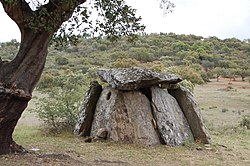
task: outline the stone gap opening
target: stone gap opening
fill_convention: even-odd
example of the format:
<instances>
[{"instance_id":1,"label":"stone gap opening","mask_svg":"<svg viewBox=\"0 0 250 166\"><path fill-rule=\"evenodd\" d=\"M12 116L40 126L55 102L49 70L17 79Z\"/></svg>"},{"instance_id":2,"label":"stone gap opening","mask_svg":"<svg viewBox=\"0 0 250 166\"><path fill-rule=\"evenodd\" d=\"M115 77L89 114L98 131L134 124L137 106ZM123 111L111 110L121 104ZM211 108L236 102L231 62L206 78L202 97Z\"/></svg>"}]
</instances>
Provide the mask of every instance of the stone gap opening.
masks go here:
<instances>
[{"instance_id":1,"label":"stone gap opening","mask_svg":"<svg viewBox=\"0 0 250 166\"><path fill-rule=\"evenodd\" d=\"M150 88L140 88L139 91L147 97L151 104L152 100L152 96Z\"/></svg>"},{"instance_id":2,"label":"stone gap opening","mask_svg":"<svg viewBox=\"0 0 250 166\"><path fill-rule=\"evenodd\" d=\"M111 97L111 92L108 92L107 97L106 95L106 100L109 100Z\"/></svg>"}]
</instances>

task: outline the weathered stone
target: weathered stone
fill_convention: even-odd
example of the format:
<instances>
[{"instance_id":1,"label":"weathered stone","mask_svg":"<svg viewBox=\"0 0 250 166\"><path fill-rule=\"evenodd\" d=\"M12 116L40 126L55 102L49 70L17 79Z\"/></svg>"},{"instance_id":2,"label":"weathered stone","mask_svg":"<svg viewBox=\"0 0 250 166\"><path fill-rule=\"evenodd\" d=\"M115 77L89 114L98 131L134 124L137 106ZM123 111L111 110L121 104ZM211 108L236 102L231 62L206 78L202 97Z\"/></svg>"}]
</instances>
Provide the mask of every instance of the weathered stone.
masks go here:
<instances>
[{"instance_id":1,"label":"weathered stone","mask_svg":"<svg viewBox=\"0 0 250 166\"><path fill-rule=\"evenodd\" d=\"M111 85L111 87L116 89L123 90L137 90L141 88L144 88L160 84L175 84L181 81L182 79L174 75L170 74L164 74L153 72L150 70L139 68L122 68L118 69L99 69L97 72L102 81L106 82Z\"/></svg>"},{"instance_id":2,"label":"weathered stone","mask_svg":"<svg viewBox=\"0 0 250 166\"><path fill-rule=\"evenodd\" d=\"M74 133L84 136L91 136L86 141L90 142L108 139L119 142L126 143L132 143L148 145L166 144L172 146L180 145L187 142L196 140L205 143L210 143L210 138L203 124L199 109L196 104L192 95L189 91L178 84L182 80L174 75L156 73L149 70L137 68L132 68L128 69L102 69L98 70L99 77L112 86L104 89L96 82L92 83L90 88L85 97L80 119L76 125Z\"/></svg>"},{"instance_id":3,"label":"weathered stone","mask_svg":"<svg viewBox=\"0 0 250 166\"><path fill-rule=\"evenodd\" d=\"M99 128L101 129L97 130L97 132L95 136L96 137L103 139L106 139L107 138L108 130L105 128Z\"/></svg>"},{"instance_id":4,"label":"weathered stone","mask_svg":"<svg viewBox=\"0 0 250 166\"><path fill-rule=\"evenodd\" d=\"M90 134L93 118L97 102L101 93L102 89L101 85L96 81L92 81L88 90L85 95L84 101L80 112L80 116L78 121L74 129L74 134L80 135L83 136L89 136Z\"/></svg>"},{"instance_id":5,"label":"weathered stone","mask_svg":"<svg viewBox=\"0 0 250 166\"><path fill-rule=\"evenodd\" d=\"M170 94L175 97L175 98L178 102L188 122L192 132L195 140L204 143L210 143L211 138L210 137L205 127L204 126L200 111L200 110L196 102L192 93L182 86L178 88L179 89L169 91Z\"/></svg>"},{"instance_id":6,"label":"weathered stone","mask_svg":"<svg viewBox=\"0 0 250 166\"><path fill-rule=\"evenodd\" d=\"M114 112L115 109L116 111L116 102L120 100L118 97L120 91L107 87L105 88L104 88L99 98L96 106L95 115L93 120L91 132L91 136L95 136L99 128L106 128L109 132L110 135L110 120L112 112Z\"/></svg>"},{"instance_id":7,"label":"weathered stone","mask_svg":"<svg viewBox=\"0 0 250 166\"><path fill-rule=\"evenodd\" d=\"M153 145L160 144L160 141L153 123L154 119L153 117L151 108L150 103L147 97L140 92L136 91L132 91L134 92L130 92L124 93L124 100L126 108L128 112L128 114L133 125L135 137L136 139L134 143L137 143L147 145Z\"/></svg>"},{"instance_id":8,"label":"weathered stone","mask_svg":"<svg viewBox=\"0 0 250 166\"><path fill-rule=\"evenodd\" d=\"M94 136L99 128L106 128L108 131L108 139L119 142L132 143L147 145L152 145L161 144L152 123L153 117L151 111L150 103L149 102L145 95L138 91L125 92L110 88L105 88L102 93L97 104L95 115L92 127L91 135Z\"/></svg>"},{"instance_id":9,"label":"weathered stone","mask_svg":"<svg viewBox=\"0 0 250 166\"><path fill-rule=\"evenodd\" d=\"M188 123L182 111L174 97L170 95L166 89L162 89L156 86L155 86L151 88L152 98L152 103L154 118L155 116L157 126L162 140L164 140L165 144L173 146L180 145L187 141L193 141L193 136Z\"/></svg>"}]
</instances>

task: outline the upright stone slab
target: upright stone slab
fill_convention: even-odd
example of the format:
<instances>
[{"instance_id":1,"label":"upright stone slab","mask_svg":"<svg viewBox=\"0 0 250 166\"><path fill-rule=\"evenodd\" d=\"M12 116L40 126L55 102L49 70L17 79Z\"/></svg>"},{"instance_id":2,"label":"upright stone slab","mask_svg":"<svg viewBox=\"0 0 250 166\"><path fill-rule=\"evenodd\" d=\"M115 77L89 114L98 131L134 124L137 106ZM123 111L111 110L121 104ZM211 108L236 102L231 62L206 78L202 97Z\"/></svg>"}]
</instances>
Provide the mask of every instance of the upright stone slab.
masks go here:
<instances>
[{"instance_id":1,"label":"upright stone slab","mask_svg":"<svg viewBox=\"0 0 250 166\"><path fill-rule=\"evenodd\" d=\"M141 144L150 146L151 145L161 144L160 143L157 133L152 123L153 119L150 104L148 100L145 95L138 91L126 92L117 90L110 88L105 88L102 93L97 104L94 121L93 122L91 135L94 137L99 128L106 128L108 131L108 139L119 142Z\"/></svg>"},{"instance_id":2,"label":"upright stone slab","mask_svg":"<svg viewBox=\"0 0 250 166\"><path fill-rule=\"evenodd\" d=\"M211 139L204 125L201 115L200 110L196 102L192 93L185 88L181 86L179 88L175 89L169 91L170 94L173 95L178 102L188 122L192 132L195 140L197 141L201 141L203 143L210 143Z\"/></svg>"},{"instance_id":3,"label":"upright stone slab","mask_svg":"<svg viewBox=\"0 0 250 166\"><path fill-rule=\"evenodd\" d=\"M160 140L157 133L157 129L154 125L154 121L155 121L153 117L151 108L150 103L147 97L140 92L138 91L134 91L130 92L124 93L124 100L126 108L128 112L129 118L131 121L134 127L134 132L136 140L133 142L135 143L147 145L153 145L160 144Z\"/></svg>"},{"instance_id":4,"label":"upright stone slab","mask_svg":"<svg viewBox=\"0 0 250 166\"><path fill-rule=\"evenodd\" d=\"M167 145L175 146L180 145L187 141L193 141L193 136L188 123L182 111L174 97L170 95L166 89L162 89L156 86L155 86L151 88L152 98L152 105L154 114L158 128L161 137Z\"/></svg>"},{"instance_id":5,"label":"upright stone slab","mask_svg":"<svg viewBox=\"0 0 250 166\"><path fill-rule=\"evenodd\" d=\"M88 90L85 95L82 107L80 111L80 115L78 120L75 126L74 130L74 134L84 136L89 136L90 134L93 118L97 102L101 93L102 89L101 85L96 81L92 81Z\"/></svg>"},{"instance_id":6,"label":"upright stone slab","mask_svg":"<svg viewBox=\"0 0 250 166\"><path fill-rule=\"evenodd\" d=\"M120 103L121 99L122 100L121 96L122 97L118 90L110 88L111 87L105 87L107 88L103 88L103 90L99 98L97 103L91 131L91 136L95 136L95 135L100 128L106 128L108 131L108 135L110 135L111 117L115 110L122 106Z\"/></svg>"}]
</instances>

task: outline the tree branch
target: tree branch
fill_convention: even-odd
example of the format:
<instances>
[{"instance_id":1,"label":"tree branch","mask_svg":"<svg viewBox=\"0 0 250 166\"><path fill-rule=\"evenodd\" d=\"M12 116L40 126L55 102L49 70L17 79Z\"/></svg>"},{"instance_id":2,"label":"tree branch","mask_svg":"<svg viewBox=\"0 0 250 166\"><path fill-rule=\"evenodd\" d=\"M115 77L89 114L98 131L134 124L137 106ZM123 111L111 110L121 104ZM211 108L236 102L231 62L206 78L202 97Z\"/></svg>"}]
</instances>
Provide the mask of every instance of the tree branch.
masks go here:
<instances>
[{"instance_id":1,"label":"tree branch","mask_svg":"<svg viewBox=\"0 0 250 166\"><path fill-rule=\"evenodd\" d=\"M20 29L23 29L25 25L25 20L26 20L28 16L32 15L33 13L27 2L24 0L17 0L13 2L10 2L6 0L0 0L3 6L5 11L12 20L18 25Z\"/></svg>"},{"instance_id":2,"label":"tree branch","mask_svg":"<svg viewBox=\"0 0 250 166\"><path fill-rule=\"evenodd\" d=\"M62 23L68 20L72 15L74 11L77 6L86 2L86 0L72 0L68 1L54 0L50 0L50 2L42 6L37 12L41 12L42 10L46 10L48 14L46 19L54 19L55 22L54 23L58 25L54 25L54 27L56 30L60 27ZM61 15L58 15L59 14Z\"/></svg>"},{"instance_id":3,"label":"tree branch","mask_svg":"<svg viewBox=\"0 0 250 166\"><path fill-rule=\"evenodd\" d=\"M47 25L50 26L55 31L60 27L63 22L68 20L72 15L74 10L77 6L86 2L86 0L72 0L68 1L54 0L50 0L48 4L43 5L33 12L28 3L24 0L17 0L13 2L10 2L6 0L0 0L0 1L3 5L5 11L12 20L16 22L16 23L19 27L21 31L26 27L27 28L32 28L27 21L32 20L47 20L46 23L51 22L54 24L52 25ZM40 22L44 22L46 21L42 21ZM52 21L47 21L50 20Z\"/></svg>"}]
</instances>

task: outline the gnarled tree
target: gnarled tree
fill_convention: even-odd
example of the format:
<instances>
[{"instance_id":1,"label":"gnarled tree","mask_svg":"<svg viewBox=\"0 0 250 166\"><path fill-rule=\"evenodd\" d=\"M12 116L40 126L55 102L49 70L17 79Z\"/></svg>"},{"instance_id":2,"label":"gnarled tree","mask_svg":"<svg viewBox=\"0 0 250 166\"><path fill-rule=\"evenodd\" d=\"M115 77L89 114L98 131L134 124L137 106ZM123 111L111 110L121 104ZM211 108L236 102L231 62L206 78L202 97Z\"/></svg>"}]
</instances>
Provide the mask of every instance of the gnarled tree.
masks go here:
<instances>
[{"instance_id":1,"label":"gnarled tree","mask_svg":"<svg viewBox=\"0 0 250 166\"><path fill-rule=\"evenodd\" d=\"M137 33L144 30L144 26L140 24L141 17L135 17L135 10L125 4L124 0L94 0L88 3L84 0L0 0L6 13L19 27L21 34L21 42L18 53L12 61L8 62L0 60L0 154L16 153L21 152L25 152L24 148L16 144L12 137L12 134L19 119L32 97L32 93L36 85L39 80L45 64L47 54L47 50L49 43L52 38L57 38L59 42L69 41L75 39L76 29L78 29L81 35L92 34L105 35L111 39L115 39L124 35L132 37ZM167 9L174 5L168 1L161 0L161 7ZM92 13L99 13L95 19L91 18ZM68 23L63 23L68 20ZM89 4L84 6L87 3Z\"/></svg>"}]
</instances>

